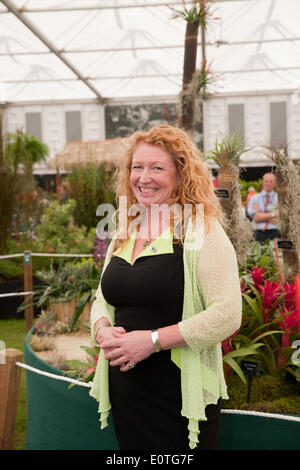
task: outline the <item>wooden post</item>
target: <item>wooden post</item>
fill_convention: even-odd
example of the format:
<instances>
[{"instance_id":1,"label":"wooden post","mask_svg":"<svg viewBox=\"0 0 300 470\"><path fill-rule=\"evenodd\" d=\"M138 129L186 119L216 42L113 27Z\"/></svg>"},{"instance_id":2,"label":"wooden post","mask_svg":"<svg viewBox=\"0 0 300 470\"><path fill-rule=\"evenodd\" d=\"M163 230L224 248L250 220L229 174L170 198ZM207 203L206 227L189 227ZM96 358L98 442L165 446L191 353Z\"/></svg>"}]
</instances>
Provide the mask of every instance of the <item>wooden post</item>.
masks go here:
<instances>
[{"instance_id":1,"label":"wooden post","mask_svg":"<svg viewBox=\"0 0 300 470\"><path fill-rule=\"evenodd\" d=\"M33 291L32 270L32 262L31 251L29 250L24 252L24 292ZM32 305L33 298L33 294L28 294L30 295L25 295L25 303L26 307L25 312L25 320L26 330L28 331L32 328L33 324L34 310Z\"/></svg>"},{"instance_id":2,"label":"wooden post","mask_svg":"<svg viewBox=\"0 0 300 470\"><path fill-rule=\"evenodd\" d=\"M5 363L0 362L0 450L12 450L13 446L16 420L20 385L21 368L16 365L16 362L21 362L23 359L23 353L16 349L5 349Z\"/></svg>"}]
</instances>

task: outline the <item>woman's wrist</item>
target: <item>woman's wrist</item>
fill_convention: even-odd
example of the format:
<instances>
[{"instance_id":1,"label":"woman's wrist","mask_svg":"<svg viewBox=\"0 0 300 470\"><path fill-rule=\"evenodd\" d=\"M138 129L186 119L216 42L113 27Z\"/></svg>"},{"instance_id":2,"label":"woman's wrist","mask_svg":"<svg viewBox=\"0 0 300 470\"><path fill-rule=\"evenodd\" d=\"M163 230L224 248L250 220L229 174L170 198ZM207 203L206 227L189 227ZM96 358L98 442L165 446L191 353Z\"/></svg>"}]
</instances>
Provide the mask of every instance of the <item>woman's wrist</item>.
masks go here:
<instances>
[{"instance_id":1,"label":"woman's wrist","mask_svg":"<svg viewBox=\"0 0 300 470\"><path fill-rule=\"evenodd\" d=\"M178 324L177 324L166 327L164 327L154 330L150 330L151 335L151 339L153 347L153 352L160 352L161 350L165 350L182 347L186 347L186 343L179 330Z\"/></svg>"},{"instance_id":2,"label":"woman's wrist","mask_svg":"<svg viewBox=\"0 0 300 470\"><path fill-rule=\"evenodd\" d=\"M95 342L97 342L96 340L98 332L103 328L109 327L111 326L109 322L106 318L102 319L101 317L94 325L94 336Z\"/></svg>"}]
</instances>

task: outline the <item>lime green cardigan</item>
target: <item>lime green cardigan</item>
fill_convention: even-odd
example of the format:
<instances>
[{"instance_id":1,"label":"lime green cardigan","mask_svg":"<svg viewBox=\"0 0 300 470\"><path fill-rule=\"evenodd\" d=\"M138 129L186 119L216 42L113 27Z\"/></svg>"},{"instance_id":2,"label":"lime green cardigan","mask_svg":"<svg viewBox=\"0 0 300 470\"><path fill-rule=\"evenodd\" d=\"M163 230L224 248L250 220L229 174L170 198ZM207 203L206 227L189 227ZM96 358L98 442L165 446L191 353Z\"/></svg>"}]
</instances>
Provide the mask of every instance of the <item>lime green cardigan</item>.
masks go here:
<instances>
[{"instance_id":1,"label":"lime green cardigan","mask_svg":"<svg viewBox=\"0 0 300 470\"><path fill-rule=\"evenodd\" d=\"M228 395L223 370L221 342L235 332L240 326L242 309L238 267L234 249L219 222L215 221L208 232L204 234L195 232L191 223L188 224L183 251L184 273L184 297L182 321L178 324L180 332L187 343L186 347L171 350L171 359L181 368L182 415L189 419L189 447L194 450L199 441L199 421L206 421L205 409L208 404L216 404L219 398L227 399ZM108 378L108 363L101 350L90 394L99 402L101 429L107 426L107 420L110 409ZM114 307L108 304L102 296L100 282L91 311L91 334L94 345L94 323L104 315L114 326ZM140 256L150 256L173 252L173 237L170 231L166 231L140 254ZM135 239L130 239L124 248L113 253L114 241L109 246L102 273L103 273L113 254L122 257L131 263L131 257Z\"/></svg>"}]
</instances>

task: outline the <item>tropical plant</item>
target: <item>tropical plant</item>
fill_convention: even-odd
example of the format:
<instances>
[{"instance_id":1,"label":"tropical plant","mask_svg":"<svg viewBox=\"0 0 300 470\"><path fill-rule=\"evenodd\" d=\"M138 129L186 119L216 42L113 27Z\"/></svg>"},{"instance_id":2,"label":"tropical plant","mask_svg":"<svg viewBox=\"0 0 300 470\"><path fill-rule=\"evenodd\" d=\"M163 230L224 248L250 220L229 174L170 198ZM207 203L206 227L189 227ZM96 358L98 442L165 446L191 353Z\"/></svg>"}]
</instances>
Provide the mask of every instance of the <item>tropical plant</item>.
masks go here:
<instances>
[{"instance_id":1,"label":"tropical plant","mask_svg":"<svg viewBox=\"0 0 300 470\"><path fill-rule=\"evenodd\" d=\"M196 70L196 65L199 26L202 30L202 51L203 49L202 65L199 76L199 80L197 85L199 93L203 89L210 76L207 72L204 48L205 44L204 35L204 31L207 26L208 21L212 16L211 7L208 0L193 0L193 2L188 4L182 0L182 9L177 9L170 7L174 12L173 18L181 18L186 21L185 46L183 70L183 80L182 91L180 95L181 121L181 126L188 131L192 131L194 124L195 102L194 86L190 87L192 80L196 83L197 81L195 74Z\"/></svg>"},{"instance_id":2,"label":"tropical plant","mask_svg":"<svg viewBox=\"0 0 300 470\"><path fill-rule=\"evenodd\" d=\"M217 163L219 167L225 169L230 168L234 168L239 166L240 160L242 154L248 152L251 148L244 149L244 142L240 135L227 134L220 139L216 139L215 144L215 149L208 154L205 158L207 159L211 159Z\"/></svg>"},{"instance_id":3,"label":"tropical plant","mask_svg":"<svg viewBox=\"0 0 300 470\"><path fill-rule=\"evenodd\" d=\"M72 300L76 301L74 313L69 323L70 330L73 330L77 321L88 302L92 302L99 283L100 271L100 265L98 260L98 266L95 266L93 260L90 259L77 262L67 263L63 264L62 259L59 263L58 267L50 266L50 270L42 270L36 272L36 276L40 283L35 290L33 305L39 308L51 309L51 304L55 303L68 302ZM25 302L19 307L18 312L26 309Z\"/></svg>"},{"instance_id":4,"label":"tropical plant","mask_svg":"<svg viewBox=\"0 0 300 470\"><path fill-rule=\"evenodd\" d=\"M39 163L45 160L49 152L47 145L35 137L36 136L29 135L20 130L15 133L9 134L8 139L9 142L7 148L6 157L8 161L13 168L16 175L19 165L23 165L25 174L27 175L32 175L33 167L35 163Z\"/></svg>"},{"instance_id":5,"label":"tropical plant","mask_svg":"<svg viewBox=\"0 0 300 470\"><path fill-rule=\"evenodd\" d=\"M239 135L234 135L228 134L223 137L221 141L216 138L215 145L215 150L211 151L205 158L214 160L220 167L218 174L218 187L217 191L220 196L220 201L224 215L226 233L231 241L236 251L239 265L243 266L246 261L250 244L253 239L253 230L250 222L245 216L242 206L239 183L239 164L241 155L249 150L244 148L243 142Z\"/></svg>"},{"instance_id":6,"label":"tropical plant","mask_svg":"<svg viewBox=\"0 0 300 470\"><path fill-rule=\"evenodd\" d=\"M75 200L69 199L66 203L61 204L57 201L53 201L45 210L40 222L36 229L36 244L38 249L39 246L49 252L62 253L83 253L85 254L90 252L96 233L96 229L91 229L90 231L84 226L77 226L74 221L74 216L73 216L76 205Z\"/></svg>"},{"instance_id":7,"label":"tropical plant","mask_svg":"<svg viewBox=\"0 0 300 470\"><path fill-rule=\"evenodd\" d=\"M14 175L12 169L8 165L4 165L0 167L0 178L1 182L0 201L0 234L1 232L0 241L0 254L6 254L8 250L8 241L11 235L12 227L13 216L17 206L16 190L17 188L17 179Z\"/></svg>"},{"instance_id":8,"label":"tropical plant","mask_svg":"<svg viewBox=\"0 0 300 470\"><path fill-rule=\"evenodd\" d=\"M0 231L1 235L0 240L0 253L5 254L8 249L8 241L11 233L13 216L15 210L17 206L16 190L19 186L19 182L10 164L6 160L6 149L7 149L5 140L3 133L2 109L0 104L0 179L1 183L0 200Z\"/></svg>"},{"instance_id":9,"label":"tropical plant","mask_svg":"<svg viewBox=\"0 0 300 470\"><path fill-rule=\"evenodd\" d=\"M67 375L73 377L87 383L93 380L99 356L100 347L88 347L83 345L80 347L87 352L89 356L86 361L74 360L68 360L64 362L71 368L64 373ZM69 388L73 387L75 384L70 384Z\"/></svg>"},{"instance_id":10,"label":"tropical plant","mask_svg":"<svg viewBox=\"0 0 300 470\"><path fill-rule=\"evenodd\" d=\"M90 161L87 165L81 165L73 166L71 172L67 177L69 187L68 191L71 198L77 201L73 211L75 223L79 226L83 225L90 229L96 227L99 221L99 217L96 214L97 207L103 203L107 203L114 204L115 198L113 175L105 162L98 164Z\"/></svg>"},{"instance_id":11,"label":"tropical plant","mask_svg":"<svg viewBox=\"0 0 300 470\"><path fill-rule=\"evenodd\" d=\"M270 278L270 271L262 267L253 267L249 272L252 280L247 279L246 284L243 289L243 322L239 334L243 339L259 341L260 339L264 344L264 350L259 352L263 371L269 375L283 374L287 371L300 380L300 369L296 365L292 363L291 358L293 351L292 343L298 338L300 329L300 319L295 306L295 283L284 282L277 277Z\"/></svg>"},{"instance_id":12,"label":"tropical plant","mask_svg":"<svg viewBox=\"0 0 300 470\"><path fill-rule=\"evenodd\" d=\"M300 337L300 312L296 305L296 291L295 282L290 283L282 279L279 270L279 266L273 252L270 242L263 245L254 242L251 247L246 265L240 269L240 279L243 304L242 322L240 329L227 340L222 342L223 356L225 374L228 378L234 370L245 383L245 378L240 366L241 361L246 354L249 359L259 360L262 374L284 377L288 373L300 382L300 365L291 361L294 350L292 343Z\"/></svg>"}]
</instances>

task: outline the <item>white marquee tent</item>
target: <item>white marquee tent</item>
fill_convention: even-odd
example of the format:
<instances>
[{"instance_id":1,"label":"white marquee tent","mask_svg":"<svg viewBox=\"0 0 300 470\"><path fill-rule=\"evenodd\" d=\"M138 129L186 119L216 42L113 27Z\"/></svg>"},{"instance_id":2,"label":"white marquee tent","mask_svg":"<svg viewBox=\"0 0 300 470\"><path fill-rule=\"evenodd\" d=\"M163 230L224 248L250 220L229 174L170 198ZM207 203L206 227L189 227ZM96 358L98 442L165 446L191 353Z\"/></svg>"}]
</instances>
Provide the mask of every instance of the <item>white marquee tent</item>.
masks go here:
<instances>
[{"instance_id":1,"label":"white marquee tent","mask_svg":"<svg viewBox=\"0 0 300 470\"><path fill-rule=\"evenodd\" d=\"M167 2L150 0L0 0L0 102L5 103L32 103L45 100L60 100L93 99L102 102L112 99L141 96L146 97L173 96L178 94L182 85L185 21L180 18L173 19L174 12L170 7L182 9L182 1ZM206 32L206 57L215 75L214 92L242 92L267 90L295 90L295 97L300 89L300 35L299 31L300 11L300 0L212 0L213 19L209 22ZM199 35L197 66L201 65L202 55Z\"/></svg>"}]
</instances>

